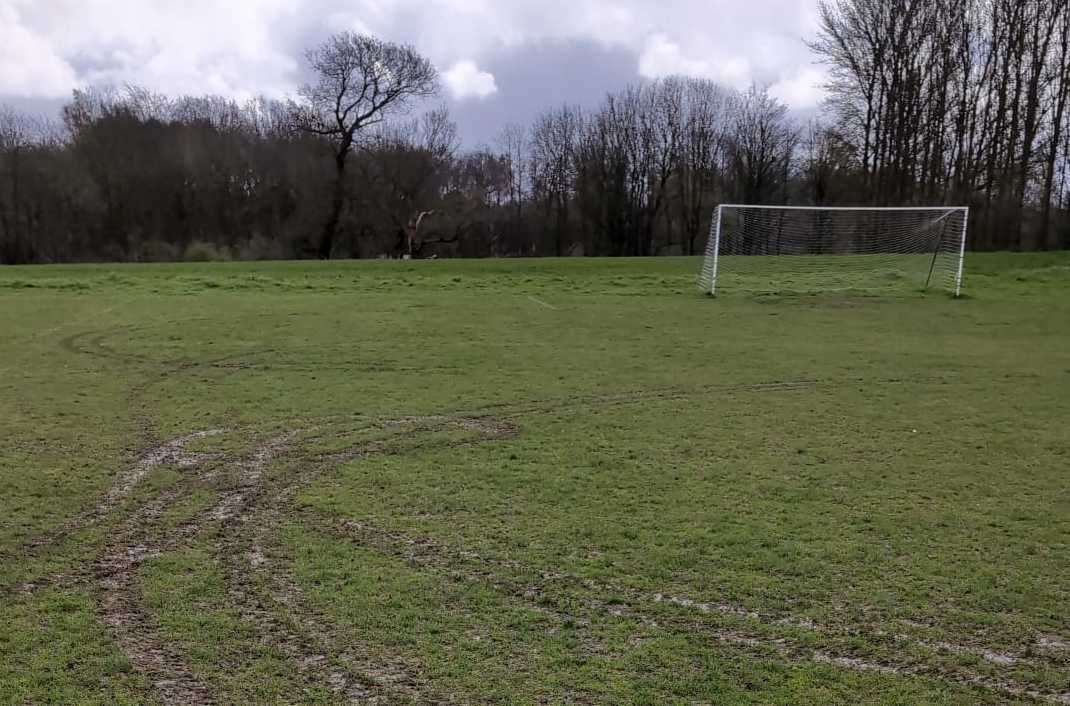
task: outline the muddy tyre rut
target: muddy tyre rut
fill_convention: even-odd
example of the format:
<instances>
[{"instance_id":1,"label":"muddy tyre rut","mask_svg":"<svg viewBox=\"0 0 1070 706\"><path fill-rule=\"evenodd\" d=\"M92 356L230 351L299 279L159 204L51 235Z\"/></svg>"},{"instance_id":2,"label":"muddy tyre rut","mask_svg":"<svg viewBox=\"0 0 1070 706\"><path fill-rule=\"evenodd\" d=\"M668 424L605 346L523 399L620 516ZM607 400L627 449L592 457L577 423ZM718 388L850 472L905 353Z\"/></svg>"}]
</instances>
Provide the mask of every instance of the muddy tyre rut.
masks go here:
<instances>
[{"instance_id":1,"label":"muddy tyre rut","mask_svg":"<svg viewBox=\"0 0 1070 706\"><path fill-rule=\"evenodd\" d=\"M389 419L367 427L388 432L385 438L329 454L302 453L294 441L304 432L297 428L261 438L248 453L229 459L216 452L190 452L186 447L195 440L232 433L218 428L179 436L142 452L92 511L79 519L83 527L128 506L123 504L156 468L165 466L179 470L183 476L176 485L133 509L119 524L86 575L58 577L53 584L91 583L98 596L98 614L135 670L146 679L160 703L187 706L218 703L210 685L166 638L144 600L139 573L147 561L207 539L225 577L227 597L242 619L253 626L260 642L282 653L293 664L292 681L301 688L326 690L345 703L450 703L455 699L432 688L414 661L389 655L353 640L311 609L298 585L272 547L271 531L284 522L289 502L301 488L344 462L385 454L408 453L428 448L467 445L513 436L517 428L510 422L497 419L432 416ZM188 496L192 488L224 483L211 507L172 527L163 519L167 510ZM420 434L448 431L464 432L464 438L422 441ZM285 470L269 479L267 470L278 462ZM79 529L74 522L65 532Z\"/></svg>"}]
</instances>

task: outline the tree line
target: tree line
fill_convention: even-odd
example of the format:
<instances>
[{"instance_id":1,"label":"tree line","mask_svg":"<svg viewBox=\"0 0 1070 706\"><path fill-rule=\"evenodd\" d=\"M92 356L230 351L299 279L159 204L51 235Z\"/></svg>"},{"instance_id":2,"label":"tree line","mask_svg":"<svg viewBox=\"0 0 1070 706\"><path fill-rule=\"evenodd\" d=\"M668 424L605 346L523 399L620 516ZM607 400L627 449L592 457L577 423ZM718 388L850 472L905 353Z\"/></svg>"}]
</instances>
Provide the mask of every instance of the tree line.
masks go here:
<instances>
[{"instance_id":1,"label":"tree line","mask_svg":"<svg viewBox=\"0 0 1070 706\"><path fill-rule=\"evenodd\" d=\"M0 261L11 263L96 259L136 261L235 258L628 255L701 252L715 204L725 199L784 201L793 185L793 154L799 139L784 107L758 87L742 95L703 80L673 78L623 89L591 113L567 106L548 111L528 126L509 125L493 146L461 151L456 128L445 107L406 117L365 117L371 106L344 114L344 103L320 85L320 97L300 104L262 99L240 103L220 97L170 98L130 86L123 90L78 90L64 110L62 124L52 124L9 113L0 116L5 182L0 191Z\"/></svg>"},{"instance_id":2,"label":"tree line","mask_svg":"<svg viewBox=\"0 0 1070 706\"><path fill-rule=\"evenodd\" d=\"M838 0L820 3L820 32L810 46L832 70L828 113L833 123L820 135L816 149L825 154L821 193L838 201L908 203L954 203L972 206L971 235L973 247L988 249L1039 249L1070 246L1070 4L1067 0Z\"/></svg>"},{"instance_id":3,"label":"tree line","mask_svg":"<svg viewBox=\"0 0 1070 706\"><path fill-rule=\"evenodd\" d=\"M76 90L57 122L0 109L0 263L130 260L693 254L702 252L715 205L724 202L836 205L971 205L971 248L1030 249L1070 247L1070 15L1067 0L839 0L820 4L821 28L811 47L830 68L829 99L820 119L801 124L761 85L739 92L702 79L674 77L623 87L589 111L567 105L547 110L528 125L509 125L489 146L462 150L446 108L426 108L438 88L435 67L412 48L348 33L333 36L305 55L314 78L294 99L237 101L217 96L168 97L136 87Z\"/></svg>"}]
</instances>

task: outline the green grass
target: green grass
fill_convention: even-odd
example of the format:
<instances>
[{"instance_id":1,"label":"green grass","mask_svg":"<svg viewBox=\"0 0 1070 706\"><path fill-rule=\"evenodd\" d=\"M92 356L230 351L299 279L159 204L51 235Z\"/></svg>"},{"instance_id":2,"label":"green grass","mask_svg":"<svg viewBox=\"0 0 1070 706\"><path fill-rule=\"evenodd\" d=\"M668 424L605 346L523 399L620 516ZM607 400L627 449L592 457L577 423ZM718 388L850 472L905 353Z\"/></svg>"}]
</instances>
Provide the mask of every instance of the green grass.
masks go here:
<instances>
[{"instance_id":1,"label":"green grass","mask_svg":"<svg viewBox=\"0 0 1070 706\"><path fill-rule=\"evenodd\" d=\"M0 269L0 588L0 703L149 703L170 698L132 652L139 643L160 645L220 703L341 703L357 687L396 703L779 703L968 704L1042 701L1070 693L1070 435L1070 254L968 254L964 299L911 290L814 294L813 281L704 298L694 287L697 258L17 267ZM129 591L143 618L133 632L113 627L101 567L108 557L139 546L152 554L133 568ZM128 494L108 495L153 445L209 428L221 430L147 468Z\"/></svg>"},{"instance_id":2,"label":"green grass","mask_svg":"<svg viewBox=\"0 0 1070 706\"><path fill-rule=\"evenodd\" d=\"M940 252L935 258L931 255L901 254L842 255L832 256L806 255L774 256L722 256L719 261L717 286L719 293L791 294L826 294L832 292L849 292L859 295L879 293L907 293L928 291L954 293L959 258L957 252Z\"/></svg>"}]
</instances>

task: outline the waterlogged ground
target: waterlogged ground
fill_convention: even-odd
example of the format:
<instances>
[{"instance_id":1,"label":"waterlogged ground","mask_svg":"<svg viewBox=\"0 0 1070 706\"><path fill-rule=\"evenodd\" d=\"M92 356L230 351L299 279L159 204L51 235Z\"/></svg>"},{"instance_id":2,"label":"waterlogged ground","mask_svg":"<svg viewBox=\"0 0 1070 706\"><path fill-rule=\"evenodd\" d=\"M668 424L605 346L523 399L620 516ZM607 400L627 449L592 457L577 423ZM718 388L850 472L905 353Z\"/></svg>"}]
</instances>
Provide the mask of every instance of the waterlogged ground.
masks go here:
<instances>
[{"instance_id":1,"label":"waterlogged ground","mask_svg":"<svg viewBox=\"0 0 1070 706\"><path fill-rule=\"evenodd\" d=\"M0 703L280 703L883 704L1070 703L1070 435L1070 256L969 255L965 299L913 290L797 294L782 286L710 299L695 292L698 260L546 260L37 267L0 271Z\"/></svg>"}]
</instances>

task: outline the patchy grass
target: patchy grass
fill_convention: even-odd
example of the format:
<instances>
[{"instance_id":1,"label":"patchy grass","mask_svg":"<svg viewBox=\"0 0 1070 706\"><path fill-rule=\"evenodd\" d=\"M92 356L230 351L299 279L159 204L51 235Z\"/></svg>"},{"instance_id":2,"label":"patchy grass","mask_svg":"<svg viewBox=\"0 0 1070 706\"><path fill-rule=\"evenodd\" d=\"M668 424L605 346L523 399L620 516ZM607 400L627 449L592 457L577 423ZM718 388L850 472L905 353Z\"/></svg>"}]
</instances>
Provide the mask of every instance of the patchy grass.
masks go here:
<instances>
[{"instance_id":1,"label":"patchy grass","mask_svg":"<svg viewBox=\"0 0 1070 706\"><path fill-rule=\"evenodd\" d=\"M3 620L0 641L0 702L15 704L32 703L143 704L147 685L131 668L128 660L111 645L104 627L95 620L93 597L78 591L43 590L30 599L4 599L0 612Z\"/></svg>"},{"instance_id":2,"label":"patchy grass","mask_svg":"<svg viewBox=\"0 0 1070 706\"><path fill-rule=\"evenodd\" d=\"M144 592L147 604L159 618L162 633L187 653L194 668L209 681L215 693L225 695L225 701L231 703L332 703L327 688L306 690L292 677L297 670L280 650L261 639L253 626L228 604L227 588L222 572L206 551L196 548L155 560L145 568Z\"/></svg>"},{"instance_id":3,"label":"patchy grass","mask_svg":"<svg viewBox=\"0 0 1070 706\"><path fill-rule=\"evenodd\" d=\"M108 624L101 559L132 556L124 588L188 677L223 702L335 703L374 694L394 703L998 703L1069 699L1070 467L1070 300L1066 296L1070 256L1048 254L968 256L966 300L917 293L701 296L692 287L699 262L693 259L452 262L240 263L6 268L0 272L0 503L0 702L139 703L170 699L161 674L142 674L126 652L146 638L128 624L119 635ZM189 442L184 456L151 466L128 495L108 494L148 450L194 431L221 430Z\"/></svg>"}]
</instances>

